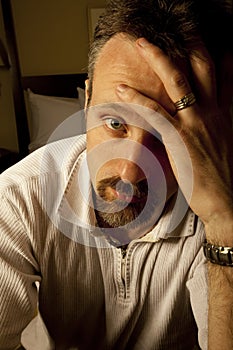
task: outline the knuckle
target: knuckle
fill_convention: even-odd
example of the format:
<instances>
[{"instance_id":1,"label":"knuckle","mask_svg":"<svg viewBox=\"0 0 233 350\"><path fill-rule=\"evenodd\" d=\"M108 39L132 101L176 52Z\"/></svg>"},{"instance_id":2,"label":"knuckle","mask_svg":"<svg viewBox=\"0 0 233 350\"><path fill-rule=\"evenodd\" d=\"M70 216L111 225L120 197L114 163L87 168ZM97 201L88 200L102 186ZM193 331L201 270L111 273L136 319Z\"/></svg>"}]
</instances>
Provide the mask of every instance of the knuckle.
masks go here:
<instances>
[{"instance_id":1,"label":"knuckle","mask_svg":"<svg viewBox=\"0 0 233 350\"><path fill-rule=\"evenodd\" d=\"M140 95L139 94L136 90L132 89L128 89L127 94L128 92L128 97L132 100L138 99L136 98Z\"/></svg>"},{"instance_id":2,"label":"knuckle","mask_svg":"<svg viewBox=\"0 0 233 350\"><path fill-rule=\"evenodd\" d=\"M156 112L158 112L160 109L160 107L158 103L154 101L150 100L147 100L146 106L144 106Z\"/></svg>"},{"instance_id":3,"label":"knuckle","mask_svg":"<svg viewBox=\"0 0 233 350\"><path fill-rule=\"evenodd\" d=\"M181 88L186 87L186 84L187 86L185 75L178 71L175 71L171 76L171 85L175 87Z\"/></svg>"}]
</instances>

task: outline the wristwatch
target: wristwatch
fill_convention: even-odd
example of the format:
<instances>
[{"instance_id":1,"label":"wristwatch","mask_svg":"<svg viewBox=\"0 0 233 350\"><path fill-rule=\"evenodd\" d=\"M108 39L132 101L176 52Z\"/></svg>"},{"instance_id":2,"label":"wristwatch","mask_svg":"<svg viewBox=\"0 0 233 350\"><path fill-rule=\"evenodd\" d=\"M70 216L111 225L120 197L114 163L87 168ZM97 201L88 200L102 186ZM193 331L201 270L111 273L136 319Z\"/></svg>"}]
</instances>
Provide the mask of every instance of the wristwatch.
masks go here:
<instances>
[{"instance_id":1,"label":"wristwatch","mask_svg":"<svg viewBox=\"0 0 233 350\"><path fill-rule=\"evenodd\" d=\"M233 247L228 247L216 246L206 241L203 244L204 254L207 260L211 262L212 263L224 266L229 266L233 267Z\"/></svg>"}]
</instances>

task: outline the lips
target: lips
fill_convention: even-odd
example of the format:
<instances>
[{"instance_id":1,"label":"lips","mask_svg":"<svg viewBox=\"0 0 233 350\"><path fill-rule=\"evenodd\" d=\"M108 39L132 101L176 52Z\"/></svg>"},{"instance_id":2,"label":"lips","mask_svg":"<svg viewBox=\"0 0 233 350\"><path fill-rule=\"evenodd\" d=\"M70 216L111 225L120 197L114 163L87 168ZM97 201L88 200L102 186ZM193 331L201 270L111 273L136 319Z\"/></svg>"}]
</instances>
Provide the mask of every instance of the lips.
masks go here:
<instances>
[{"instance_id":1,"label":"lips","mask_svg":"<svg viewBox=\"0 0 233 350\"><path fill-rule=\"evenodd\" d=\"M129 203L136 203L140 202L145 201L146 197L146 196L143 197L139 197L134 195L133 196L129 195L126 193L121 192L114 190L116 198L116 199Z\"/></svg>"},{"instance_id":2,"label":"lips","mask_svg":"<svg viewBox=\"0 0 233 350\"><path fill-rule=\"evenodd\" d=\"M100 181L97 188L99 196L103 199L108 202L112 202L116 201L128 204L132 204L145 205L146 199L147 201L148 189L147 180L145 179L136 184L135 185L123 180L117 176L113 178L107 178Z\"/></svg>"}]
</instances>

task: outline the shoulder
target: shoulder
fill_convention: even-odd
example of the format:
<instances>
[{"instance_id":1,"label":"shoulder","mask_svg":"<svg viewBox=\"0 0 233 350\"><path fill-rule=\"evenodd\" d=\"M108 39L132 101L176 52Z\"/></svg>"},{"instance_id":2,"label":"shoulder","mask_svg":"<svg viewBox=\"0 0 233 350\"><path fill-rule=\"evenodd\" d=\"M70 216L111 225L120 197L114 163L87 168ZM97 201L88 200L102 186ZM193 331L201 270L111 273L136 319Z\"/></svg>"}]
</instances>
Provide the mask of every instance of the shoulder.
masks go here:
<instances>
[{"instance_id":1,"label":"shoulder","mask_svg":"<svg viewBox=\"0 0 233 350\"><path fill-rule=\"evenodd\" d=\"M29 186L31 182L46 181L50 181L57 176L65 178L68 176L75 163L79 157L86 149L86 138L85 134L80 136L72 137L54 142L40 148L29 155L13 166L8 169L0 175L0 194L1 194L10 189L20 187L25 185Z\"/></svg>"}]
</instances>

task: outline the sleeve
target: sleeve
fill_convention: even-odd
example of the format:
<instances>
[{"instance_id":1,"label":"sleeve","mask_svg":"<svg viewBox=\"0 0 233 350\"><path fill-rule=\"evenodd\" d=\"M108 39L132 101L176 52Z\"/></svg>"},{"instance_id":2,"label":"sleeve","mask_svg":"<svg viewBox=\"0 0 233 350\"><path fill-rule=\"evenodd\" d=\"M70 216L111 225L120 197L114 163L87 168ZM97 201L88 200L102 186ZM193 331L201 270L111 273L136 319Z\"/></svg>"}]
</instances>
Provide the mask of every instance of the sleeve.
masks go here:
<instances>
[{"instance_id":1,"label":"sleeve","mask_svg":"<svg viewBox=\"0 0 233 350\"><path fill-rule=\"evenodd\" d=\"M208 286L207 269L206 260L204 256L203 249L201 248L197 255L195 263L196 267L194 269L192 273L192 278L188 280L187 285L190 295L191 306L198 329L198 338L199 344L202 350L208 350Z\"/></svg>"},{"instance_id":2,"label":"sleeve","mask_svg":"<svg viewBox=\"0 0 233 350\"><path fill-rule=\"evenodd\" d=\"M37 310L37 288L35 282L40 280L38 264L34 256L31 242L27 233L28 228L24 225L23 220L20 214L23 210L23 205L20 206L20 199L12 195L10 196L0 196L0 288L0 350L16 349L20 344L21 333L30 321L36 316Z\"/></svg>"}]
</instances>

